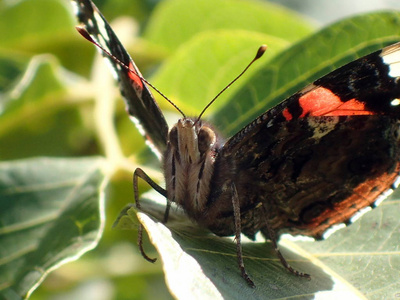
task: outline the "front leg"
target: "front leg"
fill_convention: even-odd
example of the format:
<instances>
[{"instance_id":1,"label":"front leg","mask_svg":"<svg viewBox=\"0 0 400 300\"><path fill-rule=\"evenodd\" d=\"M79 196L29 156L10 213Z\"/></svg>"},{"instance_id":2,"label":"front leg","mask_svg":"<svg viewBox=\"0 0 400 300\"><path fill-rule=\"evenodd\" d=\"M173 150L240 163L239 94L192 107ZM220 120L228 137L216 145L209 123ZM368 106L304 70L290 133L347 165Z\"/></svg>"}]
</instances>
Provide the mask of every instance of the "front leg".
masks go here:
<instances>
[{"instance_id":1,"label":"front leg","mask_svg":"<svg viewBox=\"0 0 400 300\"><path fill-rule=\"evenodd\" d=\"M269 240L271 241L276 253L282 264L288 271L297 276L305 278L309 280L311 279L310 275L306 273L301 272L294 269L288 263L279 249L275 232L270 226L268 222L269 221L267 221L265 227L267 231ZM264 219L269 220L269 213L266 209L265 206L262 206L264 217Z\"/></svg>"},{"instance_id":2,"label":"front leg","mask_svg":"<svg viewBox=\"0 0 400 300\"><path fill-rule=\"evenodd\" d=\"M138 179L139 178L143 179L146 182L154 189L159 193L165 197L167 197L167 191L161 187L156 183L141 169L137 168L133 175L133 184L135 204L138 210L141 208L139 200ZM150 258L145 252L143 248L143 228L142 224L139 224L138 233L138 241L137 241L139 249L143 257L148 261L154 263L156 260L156 258ZM164 217L165 223L168 216L170 205L170 203L167 199L167 206Z\"/></svg>"}]
</instances>

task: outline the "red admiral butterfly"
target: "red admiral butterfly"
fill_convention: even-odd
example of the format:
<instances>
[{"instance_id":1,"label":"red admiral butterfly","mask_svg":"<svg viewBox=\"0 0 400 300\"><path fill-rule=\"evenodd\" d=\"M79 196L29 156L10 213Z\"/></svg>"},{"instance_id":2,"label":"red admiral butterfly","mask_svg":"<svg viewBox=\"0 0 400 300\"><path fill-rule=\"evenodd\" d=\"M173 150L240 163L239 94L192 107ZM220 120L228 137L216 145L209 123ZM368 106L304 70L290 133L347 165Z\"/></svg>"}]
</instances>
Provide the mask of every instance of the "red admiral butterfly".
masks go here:
<instances>
[{"instance_id":1,"label":"red admiral butterfly","mask_svg":"<svg viewBox=\"0 0 400 300\"><path fill-rule=\"evenodd\" d=\"M291 272L304 277L309 275L295 271L286 262L277 247L277 240L282 233L298 234L321 239L327 231L336 225L349 222L359 213L378 204L393 189L397 188L400 168L400 143L399 132L400 110L400 44L394 44L352 62L319 79L261 115L224 143L211 126L201 120L183 117L169 130L164 117L136 66L102 15L90 0L75 0L77 16L83 28L79 30L86 38L95 42L112 56L106 55L115 70L129 115L142 130L146 138L156 151L163 154L163 159L166 189L159 187L140 168L134 172L134 186L136 203L139 207L137 181L141 177L168 200L164 221L167 221L169 209L172 202L183 208L190 218L219 236L236 236L237 256L242 275L250 285L255 286L244 269L240 238L241 232L252 240L259 231L272 242L283 265Z\"/></svg>"}]
</instances>

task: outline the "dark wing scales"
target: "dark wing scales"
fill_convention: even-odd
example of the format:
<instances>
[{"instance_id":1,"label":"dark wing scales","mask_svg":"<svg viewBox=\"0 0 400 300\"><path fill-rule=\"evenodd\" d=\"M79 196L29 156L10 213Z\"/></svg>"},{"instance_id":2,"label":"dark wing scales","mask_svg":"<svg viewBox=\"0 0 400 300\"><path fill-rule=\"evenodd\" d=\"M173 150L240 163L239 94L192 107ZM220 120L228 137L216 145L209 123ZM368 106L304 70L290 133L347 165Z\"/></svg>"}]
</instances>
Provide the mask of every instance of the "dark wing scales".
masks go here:
<instances>
[{"instance_id":1,"label":"dark wing scales","mask_svg":"<svg viewBox=\"0 0 400 300\"><path fill-rule=\"evenodd\" d=\"M399 131L400 109L398 102L400 96L399 71L394 66L400 59L399 44L395 44L353 62L323 77L262 115L229 140L220 151L216 165L229 165L228 169L216 171L214 189L209 202L211 212L215 203L225 208L226 225L213 228L213 223L209 226L216 234L227 235L231 229L232 215L228 205L230 201L230 190L223 186L224 178L232 178L240 198L242 217L242 232L251 237L260 229L267 237L266 222L278 233L287 232L321 238L324 232L334 225L349 221L353 215L365 207L372 206L379 197L392 187L398 176L400 168L400 144ZM386 63L384 53L391 53L391 63Z\"/></svg>"},{"instance_id":2,"label":"dark wing scales","mask_svg":"<svg viewBox=\"0 0 400 300\"><path fill-rule=\"evenodd\" d=\"M294 120L267 128L263 128L248 139L237 151L237 176L235 180L238 191L242 191L244 196L253 203L261 202L268 213L271 227L280 232L287 232L312 236L318 238L332 225L346 222L359 210L374 203L378 196L388 190L399 174L400 148L398 133L399 121L386 116L350 116L348 117L311 117ZM261 210L257 226L262 228L263 218ZM261 142L260 137L268 137Z\"/></svg>"},{"instance_id":3,"label":"dark wing scales","mask_svg":"<svg viewBox=\"0 0 400 300\"><path fill-rule=\"evenodd\" d=\"M154 99L149 89L144 82L106 55L102 53L105 58L110 62L117 77L119 84L121 93L125 101L127 111L140 131L155 148L160 155L166 150L168 126L162 113ZM125 49L120 42L106 20L94 4L89 0L72 0L76 10L76 14L81 24L95 41L119 60L139 74L140 72Z\"/></svg>"}]
</instances>

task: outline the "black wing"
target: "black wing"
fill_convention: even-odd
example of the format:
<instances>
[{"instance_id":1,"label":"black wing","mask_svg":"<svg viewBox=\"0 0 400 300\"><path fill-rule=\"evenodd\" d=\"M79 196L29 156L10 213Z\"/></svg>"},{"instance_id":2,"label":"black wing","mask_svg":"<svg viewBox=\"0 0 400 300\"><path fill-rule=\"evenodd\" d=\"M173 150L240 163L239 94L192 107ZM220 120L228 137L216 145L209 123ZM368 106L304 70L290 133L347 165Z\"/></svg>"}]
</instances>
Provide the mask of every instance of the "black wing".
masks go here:
<instances>
[{"instance_id":1,"label":"black wing","mask_svg":"<svg viewBox=\"0 0 400 300\"><path fill-rule=\"evenodd\" d=\"M162 113L154 99L152 94L144 82L106 55L102 53L105 58L110 62L118 79L121 93L125 101L127 110L133 121L140 131L161 155L165 151L167 142L168 126ZM81 24L95 41L126 65L135 70L138 75L140 72L102 14L90 0L71 0L74 4L76 16Z\"/></svg>"},{"instance_id":2,"label":"black wing","mask_svg":"<svg viewBox=\"0 0 400 300\"><path fill-rule=\"evenodd\" d=\"M321 78L265 113L244 128L227 142L221 150L217 159L214 190L210 198L210 204L230 203L231 193L223 189L223 183L226 179L226 172L222 166L227 166L234 171L229 174L236 186L241 201L241 211L248 215L242 218L243 222L242 226L243 232L251 237L259 230L268 236L264 223L268 221L277 232L287 232L321 238L325 231L336 224L349 222L354 215L365 207L372 206L396 186L400 167L400 139L399 134L400 124L400 44L394 44L344 66ZM225 216L231 219L231 213Z\"/></svg>"}]
</instances>

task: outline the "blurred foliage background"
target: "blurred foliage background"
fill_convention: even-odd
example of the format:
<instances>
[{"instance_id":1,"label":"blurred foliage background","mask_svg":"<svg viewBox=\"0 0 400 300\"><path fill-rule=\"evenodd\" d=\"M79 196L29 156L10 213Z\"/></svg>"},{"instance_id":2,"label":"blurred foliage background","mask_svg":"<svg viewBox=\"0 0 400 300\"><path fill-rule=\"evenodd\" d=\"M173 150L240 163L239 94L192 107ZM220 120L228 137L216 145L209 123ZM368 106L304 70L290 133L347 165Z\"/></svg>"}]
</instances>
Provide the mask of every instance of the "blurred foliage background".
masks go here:
<instances>
[{"instance_id":1,"label":"blurred foliage background","mask_svg":"<svg viewBox=\"0 0 400 300\"><path fill-rule=\"evenodd\" d=\"M67 264L53 272L33 294L32 299L171 299L165 284L160 262L151 265L141 258L136 247L136 237L133 232L112 230L111 226L122 207L133 200L131 177L135 165L145 163L160 178L157 160L146 147L143 140L127 117L116 88L111 88L110 93L115 100L116 110L114 119L118 134L118 145L113 145L96 121L94 95L101 87L90 83L99 71L94 61L96 50L76 33L74 27L76 23L69 0L0 0L0 134L0 160L10 160L37 156L72 157L99 155L109 157L113 146L121 150L124 157L130 157L130 166L117 161L110 166L114 171L106 205L106 223L104 235L97 248L75 262ZM327 1L324 6L319 6L321 1L273 1L290 6L311 16L304 17L266 2L254 4L249 1L214 1L214 9L207 0L197 19L184 19L185 11L190 10L191 5L183 5L183 1L171 1L167 6L164 1L146 0L99 0L95 3L120 35L121 39L146 78L154 79L154 84L170 97L185 111L195 114L229 81L221 70L220 74L212 71L226 64L237 64L237 72L250 60L258 45L263 41L277 47L272 47L270 57L277 51L310 34L324 22L331 21L342 15L370 9L400 6L397 1L354 1L350 4L344 1L333 9ZM169 77L173 74L187 74L176 65L187 64L181 68L191 69L191 63L195 66L201 65L205 68L186 81ZM193 42L192 37L208 30L217 31L212 38L208 36ZM184 42L198 53L187 51L181 57L175 53ZM215 62L208 61L208 51L213 52L216 43L220 54ZM234 18L235 10L255 13ZM290 24L292 19L303 23L302 27L292 28ZM275 19L267 22L263 17L267 10ZM174 55L176 62L160 64ZM169 32L163 31L162 25L170 22ZM150 256L156 256L151 247L146 243ZM169 106L161 102L162 109L172 111ZM175 112L167 112L167 117L175 119ZM228 30L244 30L241 35L236 31L230 35ZM192 104L183 101L187 97L194 99ZM231 61L234 56L241 58L239 62ZM257 7L269 4L262 9L257 11ZM203 44L203 50L199 50L198 44ZM180 85L173 85L173 81L179 81ZM108 70L102 69L105 77ZM140 189L149 189L145 184ZM194 59L204 59L194 63ZM309 20L319 18L318 22Z\"/></svg>"}]
</instances>

